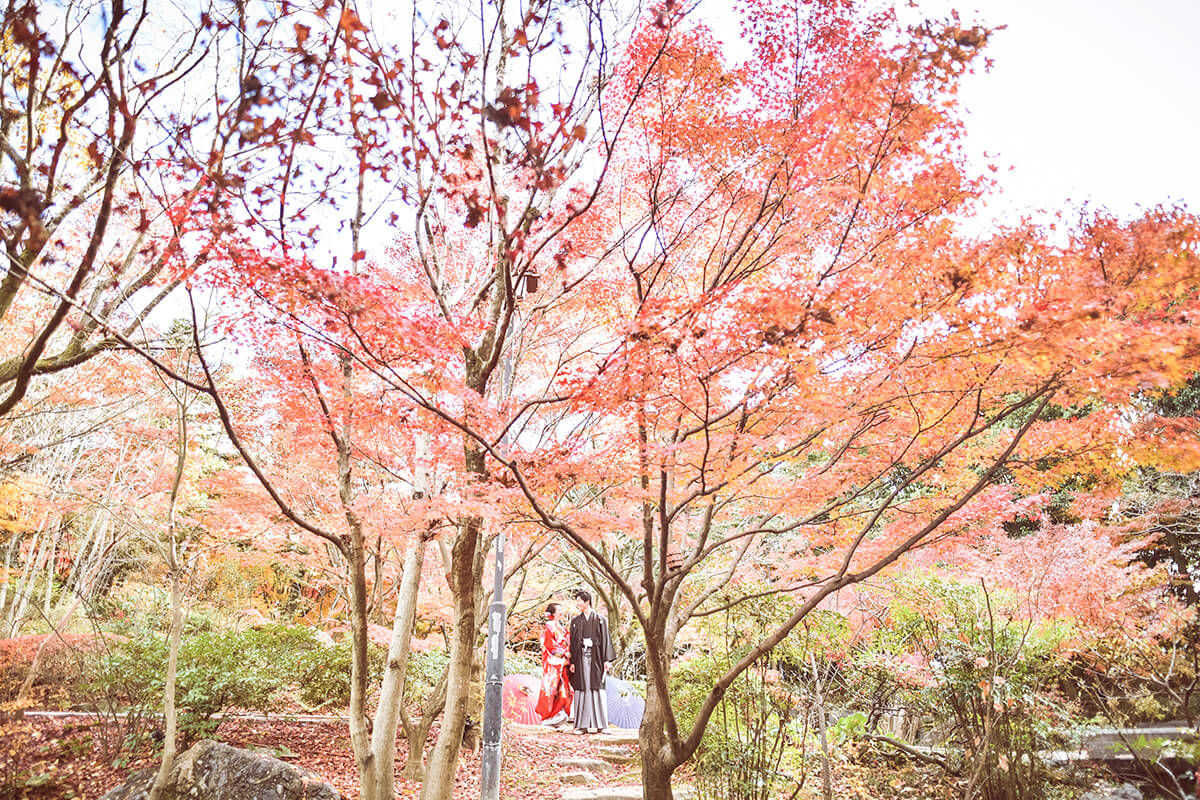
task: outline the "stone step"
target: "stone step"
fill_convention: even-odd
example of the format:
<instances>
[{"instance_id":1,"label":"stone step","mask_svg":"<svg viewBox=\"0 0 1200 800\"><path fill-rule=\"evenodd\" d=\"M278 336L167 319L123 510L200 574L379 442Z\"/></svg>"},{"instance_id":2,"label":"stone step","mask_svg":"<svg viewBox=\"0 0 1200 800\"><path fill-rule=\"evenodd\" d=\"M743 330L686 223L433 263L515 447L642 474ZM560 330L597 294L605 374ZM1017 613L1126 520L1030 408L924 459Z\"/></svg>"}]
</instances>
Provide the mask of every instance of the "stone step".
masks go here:
<instances>
[{"instance_id":1,"label":"stone step","mask_svg":"<svg viewBox=\"0 0 1200 800\"><path fill-rule=\"evenodd\" d=\"M566 769L576 771L603 772L615 771L617 768L615 764L605 760L583 757L578 757L574 758L568 758L560 760L560 765Z\"/></svg>"},{"instance_id":2,"label":"stone step","mask_svg":"<svg viewBox=\"0 0 1200 800\"><path fill-rule=\"evenodd\" d=\"M644 800L641 785L623 785L621 786L607 786L587 788L572 788L565 790L561 796L561 800ZM695 797L696 793L694 787L686 785L673 786L672 792L676 800L687 800Z\"/></svg>"},{"instance_id":3,"label":"stone step","mask_svg":"<svg viewBox=\"0 0 1200 800\"><path fill-rule=\"evenodd\" d=\"M598 754L601 759L614 764L628 764L641 759L638 751L627 746L602 745L598 749Z\"/></svg>"},{"instance_id":4,"label":"stone step","mask_svg":"<svg viewBox=\"0 0 1200 800\"><path fill-rule=\"evenodd\" d=\"M611 728L606 732L591 735L590 739L598 744L610 746L623 745L625 746L638 744L638 739L637 732Z\"/></svg>"},{"instance_id":5,"label":"stone step","mask_svg":"<svg viewBox=\"0 0 1200 800\"><path fill-rule=\"evenodd\" d=\"M552 734L557 732L556 728L550 726L538 725L531 725L520 723L510 722L506 724L508 728L514 732L527 735L535 735Z\"/></svg>"},{"instance_id":6,"label":"stone step","mask_svg":"<svg viewBox=\"0 0 1200 800\"><path fill-rule=\"evenodd\" d=\"M596 784L598 780L595 775L588 771L571 771L562 773L561 779L564 784L573 785L583 785Z\"/></svg>"},{"instance_id":7,"label":"stone step","mask_svg":"<svg viewBox=\"0 0 1200 800\"><path fill-rule=\"evenodd\" d=\"M561 800L643 800L642 788L639 784L635 786L619 786L588 788L573 788L565 790L561 796Z\"/></svg>"}]
</instances>

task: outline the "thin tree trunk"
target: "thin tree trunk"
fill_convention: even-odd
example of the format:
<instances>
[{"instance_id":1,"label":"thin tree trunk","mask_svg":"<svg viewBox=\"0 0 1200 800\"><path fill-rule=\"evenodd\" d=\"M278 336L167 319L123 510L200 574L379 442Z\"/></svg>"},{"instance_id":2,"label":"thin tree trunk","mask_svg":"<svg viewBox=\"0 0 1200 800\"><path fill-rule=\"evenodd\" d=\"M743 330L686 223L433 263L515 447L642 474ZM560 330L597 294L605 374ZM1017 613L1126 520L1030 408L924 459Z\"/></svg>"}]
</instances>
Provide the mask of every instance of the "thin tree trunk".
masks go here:
<instances>
[{"instance_id":1,"label":"thin tree trunk","mask_svg":"<svg viewBox=\"0 0 1200 800\"><path fill-rule=\"evenodd\" d=\"M379 704L376 712L372 735L374 796L384 798L394 797L395 743L401 708L405 699L405 682L418 595L421 568L423 564L427 540L422 536L406 548L401 584L399 588L386 669L383 679Z\"/></svg>"},{"instance_id":2,"label":"thin tree trunk","mask_svg":"<svg viewBox=\"0 0 1200 800\"><path fill-rule=\"evenodd\" d=\"M424 704L421 720L417 721L407 719L407 714L402 711L402 719L405 719L405 729L408 745L408 757L404 772L405 778L412 781L423 782L425 778L424 752L432 724L445 708L447 681L447 671L443 671L442 676Z\"/></svg>"},{"instance_id":3,"label":"thin tree trunk","mask_svg":"<svg viewBox=\"0 0 1200 800\"><path fill-rule=\"evenodd\" d=\"M348 530L352 636L352 660L349 722L351 742L359 772L361 800L393 800L393 792L384 790L395 780L390 771L386 778L380 775L378 754L374 748L366 710L368 667L368 615L371 601L366 582L366 541L361 522L353 510L355 492L351 477L353 466L351 444L353 433L354 396L352 380L354 363L343 353L339 357L342 378L341 391L343 403L340 436L335 427L333 417L322 396L315 376L309 374L338 453L338 490ZM360 132L358 111L354 101L353 78L347 75L347 110L351 127L358 142L357 153L359 166L355 210L350 220L351 244L351 274L357 276L361 229L365 218L365 184L367 148ZM394 761L394 736L387 746ZM347 56L351 44L347 35Z\"/></svg>"},{"instance_id":4,"label":"thin tree trunk","mask_svg":"<svg viewBox=\"0 0 1200 800\"><path fill-rule=\"evenodd\" d=\"M4 579L0 586L0 614L6 608L9 591L9 572L11 568L12 557L14 552L18 547L20 539L19 535L12 535L8 541L5 550L4 573Z\"/></svg>"},{"instance_id":5,"label":"thin tree trunk","mask_svg":"<svg viewBox=\"0 0 1200 800\"><path fill-rule=\"evenodd\" d=\"M187 455L187 406L182 398L177 397L177 456L176 467L168 500L166 539L164 549L171 581L171 624L169 633L168 658L163 705L164 727L163 751L160 765L147 800L160 800L173 767L177 749L177 723L176 686L178 659L183 624L181 566L179 557L176 512L179 491L184 473Z\"/></svg>"},{"instance_id":6,"label":"thin tree trunk","mask_svg":"<svg viewBox=\"0 0 1200 800\"><path fill-rule=\"evenodd\" d=\"M349 722L351 744L359 774L361 800L392 800L391 794L382 795L377 777L377 758L372 746L371 729L367 713L368 679L368 619L370 596L366 578L367 560L365 536L361 522L353 509L354 495L352 453L351 449L353 400L352 377L353 363L344 355L339 357L342 376L341 386L343 409L340 432L335 429L333 417L319 392L315 377L309 376L318 395L338 456L338 491L348 532L345 539L348 546L344 554L348 563L352 641Z\"/></svg>"},{"instance_id":7,"label":"thin tree trunk","mask_svg":"<svg viewBox=\"0 0 1200 800\"><path fill-rule=\"evenodd\" d=\"M36 569L36 564L40 561L48 534L45 533L45 528L50 516L48 511L43 520L42 524L34 534L34 540L30 546L30 556L23 567L22 574L18 581L14 591L13 603L6 621L7 636L11 638L17 635L31 592L31 585L32 575Z\"/></svg>"},{"instance_id":8,"label":"thin tree trunk","mask_svg":"<svg viewBox=\"0 0 1200 800\"><path fill-rule=\"evenodd\" d=\"M46 562L45 578L46 582L42 613L44 618L49 621L51 613L51 607L54 584L54 569L58 546L63 537L66 524L61 524L52 541Z\"/></svg>"},{"instance_id":9,"label":"thin tree trunk","mask_svg":"<svg viewBox=\"0 0 1200 800\"><path fill-rule=\"evenodd\" d=\"M32 551L36 546L39 552L27 563L14 597L14 606L6 623L8 636L13 637L17 634L29 600L32 595L37 572L37 566L41 561L45 545L49 535L46 531L46 526L50 518L50 512L47 511L35 536L35 541L31 546ZM82 449L77 448L74 452L70 465L56 475L58 488L65 486L72 480L82 457ZM59 489L53 489L47 499L53 500Z\"/></svg>"},{"instance_id":10,"label":"thin tree trunk","mask_svg":"<svg viewBox=\"0 0 1200 800\"><path fill-rule=\"evenodd\" d=\"M93 514L83 537L75 548L66 576L63 581L63 589L60 607L70 604L77 578L90 561L92 553L97 538L97 530L102 512L98 511Z\"/></svg>"},{"instance_id":11,"label":"thin tree trunk","mask_svg":"<svg viewBox=\"0 0 1200 800\"><path fill-rule=\"evenodd\" d=\"M377 794L374 780L375 760L371 745L371 736L366 705L368 689L367 685L368 671L367 607L369 600L365 572L365 549L361 530L353 521L350 537L349 569L350 573L352 650L349 722L351 743L359 773L361 800L392 800Z\"/></svg>"},{"instance_id":12,"label":"thin tree trunk","mask_svg":"<svg viewBox=\"0 0 1200 800\"><path fill-rule=\"evenodd\" d=\"M53 544L46 562L48 581L47 593L52 590L53 557L59 539L62 535L64 524L61 514L58 519L58 528L52 540L46 526L51 514L47 512L39 529L41 540L38 553L27 565L29 569L23 575L23 586L17 596L20 600L19 607L10 624L10 636L16 635L28 604L34 593L38 571L38 566L46 555L44 546L49 542ZM82 449L77 448L69 467L58 475L58 488L65 486L73 479L82 457ZM49 599L47 596L44 612L48 619L49 613ZM56 495L57 491L50 494L50 500Z\"/></svg>"},{"instance_id":13,"label":"thin tree trunk","mask_svg":"<svg viewBox=\"0 0 1200 800\"><path fill-rule=\"evenodd\" d=\"M164 744L161 762L154 783L148 796L148 800L160 800L168 778L173 767L177 749L177 717L176 690L178 659L183 625L181 580L179 570L177 566L171 568L171 625L169 635L169 646L164 699Z\"/></svg>"},{"instance_id":14,"label":"thin tree trunk","mask_svg":"<svg viewBox=\"0 0 1200 800\"><path fill-rule=\"evenodd\" d=\"M52 624L52 632L42 642L36 651L28 673L18 692L16 700L20 705L28 702L30 691L40 669L42 658L49 642L54 638L62 639L61 634L84 599L84 593L77 591L56 624ZM95 561L94 565L83 579L89 586L99 575L107 552L107 548Z\"/></svg>"},{"instance_id":15,"label":"thin tree trunk","mask_svg":"<svg viewBox=\"0 0 1200 800\"><path fill-rule=\"evenodd\" d=\"M384 588L385 583L383 571L384 564L383 549L384 545L382 534L376 534L375 552L372 559L373 567L373 576L370 609L370 619L377 624L383 624L385 620L383 601L385 593Z\"/></svg>"},{"instance_id":16,"label":"thin tree trunk","mask_svg":"<svg viewBox=\"0 0 1200 800\"><path fill-rule=\"evenodd\" d=\"M477 633L476 606L477 562L480 558L482 520L474 516L465 520L459 529L452 550L452 564L450 572L450 587L454 602L454 626L449 651L447 693L440 734L429 759L426 777L420 796L421 800L451 800L464 727L469 708L472 669L475 658L475 642ZM479 467L482 471L482 454L478 454Z\"/></svg>"},{"instance_id":17,"label":"thin tree trunk","mask_svg":"<svg viewBox=\"0 0 1200 800\"><path fill-rule=\"evenodd\" d=\"M106 543L108 528L111 523L111 512L104 510L95 515L86 540L78 555L73 561L71 571L64 586L73 595L78 595L82 586L86 586L89 581L85 581L83 577L90 574L92 566L98 555L107 551ZM64 603L70 601L64 598Z\"/></svg>"},{"instance_id":18,"label":"thin tree trunk","mask_svg":"<svg viewBox=\"0 0 1200 800\"><path fill-rule=\"evenodd\" d=\"M814 656L810 651L809 658L814 681L814 694L816 705L819 739L821 747L822 775L822 795L825 800L832 800L832 784L830 755L828 743L825 712L821 682L821 677Z\"/></svg>"},{"instance_id":19,"label":"thin tree trunk","mask_svg":"<svg viewBox=\"0 0 1200 800\"><path fill-rule=\"evenodd\" d=\"M15 635L14 622L16 610L19 605L32 561L40 547L42 529L49 517L49 512L47 512L42 523L33 535L33 540L30 545L29 556L22 565L21 572L13 586L12 604L7 608L4 624L5 637L11 637ZM21 549L21 536L17 536L16 549L19 557Z\"/></svg>"},{"instance_id":20,"label":"thin tree trunk","mask_svg":"<svg viewBox=\"0 0 1200 800\"><path fill-rule=\"evenodd\" d=\"M77 574L72 589L72 594L84 603L91 598L99 586L111 553L119 538L118 532L112 525L113 519L112 514L106 511L103 522L99 528L92 547L86 560Z\"/></svg>"},{"instance_id":21,"label":"thin tree trunk","mask_svg":"<svg viewBox=\"0 0 1200 800\"><path fill-rule=\"evenodd\" d=\"M107 526L111 524L112 514L108 507L98 508L93 515L83 542L76 550L76 557L72 559L71 567L63 585L65 590L70 590L73 594L78 592L77 580L79 576L87 574L94 554L105 549L104 543ZM125 440L104 494L107 501L111 504L114 500L113 491L122 474L130 445L129 440ZM72 601L65 597L62 602L66 604Z\"/></svg>"}]
</instances>

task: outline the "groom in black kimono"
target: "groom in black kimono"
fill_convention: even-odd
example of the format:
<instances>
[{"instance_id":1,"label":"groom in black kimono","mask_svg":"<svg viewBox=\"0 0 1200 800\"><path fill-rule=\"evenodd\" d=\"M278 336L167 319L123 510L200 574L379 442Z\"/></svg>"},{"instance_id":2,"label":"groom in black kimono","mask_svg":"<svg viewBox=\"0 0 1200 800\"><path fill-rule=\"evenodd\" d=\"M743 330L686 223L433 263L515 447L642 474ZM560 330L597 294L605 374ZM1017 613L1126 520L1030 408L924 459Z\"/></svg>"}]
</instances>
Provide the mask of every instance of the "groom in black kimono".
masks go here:
<instances>
[{"instance_id":1,"label":"groom in black kimono","mask_svg":"<svg viewBox=\"0 0 1200 800\"><path fill-rule=\"evenodd\" d=\"M575 727L574 734L597 733L608 726L605 678L611 661L615 658L606 618L594 612L591 607L591 594L585 590L577 590L574 595L577 601L579 614L572 619L570 626L569 662L570 682L574 692L573 715Z\"/></svg>"}]
</instances>

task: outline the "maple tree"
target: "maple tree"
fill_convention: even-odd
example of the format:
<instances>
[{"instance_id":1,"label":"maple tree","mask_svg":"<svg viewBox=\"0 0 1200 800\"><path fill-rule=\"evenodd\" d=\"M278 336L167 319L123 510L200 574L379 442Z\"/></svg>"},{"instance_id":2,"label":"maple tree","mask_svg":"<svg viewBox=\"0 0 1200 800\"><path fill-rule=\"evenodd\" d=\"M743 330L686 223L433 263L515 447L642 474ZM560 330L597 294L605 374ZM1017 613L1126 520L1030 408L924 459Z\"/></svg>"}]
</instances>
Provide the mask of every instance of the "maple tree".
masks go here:
<instances>
[{"instance_id":1,"label":"maple tree","mask_svg":"<svg viewBox=\"0 0 1200 800\"><path fill-rule=\"evenodd\" d=\"M1097 401L1063 411L1075 432L1057 443L1049 458L1025 467L1018 475L1023 491L1041 492L1032 512L1022 520L1020 546L993 542L965 564L1003 576L1016 585L1023 581L1039 588L1039 613L1070 619L1079 628L1077 665L1087 699L1114 720L1149 714L1194 719L1200 660L1197 644L1196 596L1191 577L1197 467L1195 395L1196 375L1163 388L1145 391L1123 408Z\"/></svg>"},{"instance_id":2,"label":"maple tree","mask_svg":"<svg viewBox=\"0 0 1200 800\"><path fill-rule=\"evenodd\" d=\"M901 32L887 13L863 19L841 4L758 4L746 25L756 53L741 69L726 67L718 44L700 28L685 33L649 23L630 46L640 138L614 164L619 176L571 241L580 290L556 306L583 331L551 364L557 368L519 410L518 420L540 418L550 441L509 454L469 416L439 410L473 435L511 475L544 525L567 539L617 586L640 623L646 641L647 707L640 734L646 796L670 797L670 775L695 752L725 689L833 593L878 574L915 548L969 532L975 520L1004 514L1010 469L1053 456L1070 437L1059 420L1041 419L1052 403L1127 402L1145 388L1167 384L1195 370L1196 221L1182 210L1159 209L1128 225L1097 215L1071 231L1068 245L1052 244L1048 232L1029 224L974 241L955 232L954 217L966 213L986 184L970 176L956 147L953 87L988 35L952 23ZM804 599L795 613L716 681L690 729L680 729L668 693L676 637L691 618L739 602L739 576L748 572ZM640 567L629 577L596 543L625 537L640 545ZM649 80L636 64L639 51L655 54ZM597 499L591 503L564 503L572 493Z\"/></svg>"},{"instance_id":3,"label":"maple tree","mask_svg":"<svg viewBox=\"0 0 1200 800\"><path fill-rule=\"evenodd\" d=\"M272 310L263 314L299 336L291 346L307 406L301 411L332 447L337 467L336 528L299 512L258 459L210 380L226 430L287 518L337 549L347 564L354 646L350 728L364 796L392 796L394 732L403 710L403 671L427 534L417 534L407 547L388 668L374 724L367 722L368 521L362 514L362 475L381 467L428 494L412 463L363 442L364 431L374 424L403 426L402 408L386 420L365 415L363 405L398 378L408 385L396 396L412 408L414 397L442 393L467 408L482 407L512 341L518 287L539 271L552 242L592 204L628 114L599 102L609 73L609 22L594 8L542 3L519 9L498 3L482 9L485 37L476 33L474 10L445 8L445 18L397 20L394 13L328 4L298 13L288 52L300 57L272 67L273 102L264 106L263 130L295 132L266 142L278 157L271 176L280 192L249 194L250 214L229 205L193 218L211 234L202 280L215 280ZM441 731L429 757L422 797L448 797L471 700L471 682L482 603L481 577L486 543L488 467L480 444L459 432L451 529L439 539L454 607ZM390 210L394 223L408 222L412 233L397 245L402 270L387 272L366 261L362 231L370 215ZM332 216L341 219L349 238L321 255L313 242L337 236ZM358 169L349 171L327 157L328 148L337 146ZM585 162L597 175L576 181ZM381 37L383 23L403 32ZM299 130L292 112L303 106Z\"/></svg>"},{"instance_id":4,"label":"maple tree","mask_svg":"<svg viewBox=\"0 0 1200 800\"><path fill-rule=\"evenodd\" d=\"M604 21L589 9L489 8L494 37L478 40L467 16L429 22L413 9L408 41L377 41L352 5L330 2L282 9L197 7L165 29L151 25L150 7L117 2L47 14L34 3L11 3L5 30L14 44L7 54L5 132L15 145L4 150L15 179L4 193L10 262L3 288L12 305L12 384L0 415L22 400L34 375L65 368L112 347L132 347L191 389L218 394L211 373L204 383L189 381L133 336L164 297L189 276L253 290L256 273L280 287L279 261L252 258L265 241L286 259L303 246L305 267L329 229L319 215L352 196L355 210L345 221L351 233L346 263L354 273L363 257L360 236L373 190L386 196L396 189L391 173L404 175L399 193L416 220L417 250L446 235L439 218L464 213L467 227L489 226L501 243L484 272L503 283L510 304L487 304L492 330L466 351L472 390L481 394L498 366L511 306L511 285L524 269L510 258L529 236L537 198L551 195L584 151L588 122L602 117L597 101L608 55ZM365 548L350 465L355 441L350 408L335 427L328 407L319 426L337 449L340 508L349 532L334 534L292 512L290 517L346 554L355 611L352 737L362 770L364 793L390 796L392 742L381 724L371 746L365 716ZM428 794L447 794L466 714L482 548L481 519L467 512L450 553L457 609L449 700ZM581 22L575 84L559 83L554 103L541 103L536 80L519 72L521 60L561 79L556 56L572 53L562 34L564 13ZM313 299L346 276L338 273L322 287L315 273L280 304ZM215 78L210 104L176 103L199 76ZM507 219L501 195L524 193L527 208L521 220ZM352 364L339 356L344 390L353 390ZM512 190L495 191L508 169L520 173ZM132 311L127 308L150 285L158 292ZM443 56L454 56L458 80L448 80ZM481 453L469 444L467 458L480 476ZM330 146L350 155L349 166L327 157ZM480 135L461 132L467 116L480 123ZM54 255L75 246L82 252L77 262ZM230 435L237 436L226 405L220 411ZM489 171L493 189L481 191L483 168ZM430 277L434 295L453 291ZM407 142L397 150L381 146L390 138ZM233 53L232 70L220 63L221 53ZM92 49L83 34L95 32L99 46ZM59 339L62 352L43 355ZM547 223L542 244L557 232ZM613 130L596 138L611 145Z\"/></svg>"},{"instance_id":5,"label":"maple tree","mask_svg":"<svg viewBox=\"0 0 1200 800\"><path fill-rule=\"evenodd\" d=\"M186 385L168 383L165 387L173 401L175 436L173 446L175 461L166 495L166 506L162 535L156 543L166 567L170 590L170 621L168 629L168 651L163 697L163 747L160 765L148 795L149 800L159 800L162 796L167 779L175 763L177 748L178 713L176 700L178 664L184 623L183 586L187 568L185 550L188 538L182 529L180 503L189 453L189 430L199 393ZM194 360L188 345L192 339L199 341L199 336L177 327L167 339L172 344L173 368L177 374L187 375L195 369Z\"/></svg>"},{"instance_id":6,"label":"maple tree","mask_svg":"<svg viewBox=\"0 0 1200 800\"><path fill-rule=\"evenodd\" d=\"M390 788L397 726L402 718L412 737L418 727L425 735L445 695L433 694L422 727L408 720L404 700L404 682L419 583L429 542L444 524L431 485L445 480L438 462L445 456L445 445L406 422L404 408L372 388L369 376L353 376L336 353L314 342L305 343L288 324L246 333L263 354L255 365L274 387L253 401L243 397L237 406L238 424L222 398L221 409L235 442L286 516L303 521L302 529L325 540L336 583L347 590L352 634L351 719L361 783ZM372 606L380 602L383 581L397 570L385 561L389 552L401 562L389 655L373 721L368 708L370 693L366 656ZM358 428L374 431L370 440L358 437ZM421 748L416 749L415 765L421 765Z\"/></svg>"},{"instance_id":7,"label":"maple tree","mask_svg":"<svg viewBox=\"0 0 1200 800\"><path fill-rule=\"evenodd\" d=\"M646 794L669 798L671 773L694 754L725 688L833 593L881 572L914 548L970 530L974 520L1007 512L1005 483L1013 466L1050 456L1065 436L1059 421L1041 419L1052 402L1120 401L1194 369L1193 294L1195 221L1184 212L1163 208L1128 226L1099 216L1072 231L1069 245L1052 245L1048 232L1029 224L974 241L956 232L955 218L968 212L987 184L967 171L958 148L953 88L987 39L987 31L951 23L904 32L887 13L867 17L840 3L759 3L745 9L750 60L732 67L707 31L660 11L640 28L599 102L638 132L605 152L612 178L589 191L602 202L527 208L515 225L504 217L512 201L480 188L474 141L449 189L418 195L417 233L393 255L416 279L379 285L369 270L352 277L268 258L269 269L305 282L308 303L324 317L303 323L307 333L410 403L465 433L463 470L485 490L489 459L506 470L542 525L571 542L619 589L645 635L648 694L641 743ZM739 601L738 587L747 573L804 598L796 613L718 679L690 730L679 729L668 691L674 642L690 618ZM455 625L445 725L429 766L440 774L457 742L456 720L465 700L481 568L483 515L477 505L459 515L451 556ZM486 392L518 311L516 280L529 273L551 276L519 319L527 373L498 404ZM597 540L634 542L641 560L632 576L613 564ZM544 131L513 111L499 128L519 136ZM466 227L426 219L438 196ZM558 251L550 255L536 234L551 235ZM496 104L481 109L495 124Z\"/></svg>"}]
</instances>

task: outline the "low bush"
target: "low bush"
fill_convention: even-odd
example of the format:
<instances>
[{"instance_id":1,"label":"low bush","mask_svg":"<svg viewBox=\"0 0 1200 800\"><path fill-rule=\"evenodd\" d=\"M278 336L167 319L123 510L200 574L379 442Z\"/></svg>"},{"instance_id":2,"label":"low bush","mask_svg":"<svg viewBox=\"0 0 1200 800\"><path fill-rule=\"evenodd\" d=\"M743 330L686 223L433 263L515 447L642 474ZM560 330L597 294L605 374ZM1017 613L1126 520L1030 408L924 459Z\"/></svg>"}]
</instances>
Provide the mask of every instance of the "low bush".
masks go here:
<instances>
[{"instance_id":1,"label":"low bush","mask_svg":"<svg viewBox=\"0 0 1200 800\"><path fill-rule=\"evenodd\" d=\"M48 637L37 676L28 699L30 705L46 709L68 708L71 703L71 688L76 682L79 672L79 664L86 650L94 646L94 638L86 634L40 634L0 640L0 703L14 701L28 674L37 651Z\"/></svg>"},{"instance_id":2,"label":"low bush","mask_svg":"<svg viewBox=\"0 0 1200 800\"><path fill-rule=\"evenodd\" d=\"M297 666L306 653L320 649L311 631L299 627L269 626L241 631L205 631L188 635L182 641L178 661L176 695L179 729L183 745L215 733L220 723L218 715L234 709L268 713L277 702L281 693L297 681ZM115 718L124 715L125 748L136 749L152 726L147 721L160 711L168 653L167 638L158 632L142 630L127 638L111 640L97 650L83 677L83 692L99 715Z\"/></svg>"},{"instance_id":3,"label":"low bush","mask_svg":"<svg viewBox=\"0 0 1200 800\"><path fill-rule=\"evenodd\" d=\"M815 706L807 684L796 678L803 674L814 637L793 636L766 657L758 661L731 683L709 722L696 761L697 793L702 800L764 800L775 796L801 769L807 753L808 719ZM777 596L767 595L755 601L746 602L704 622L707 646L677 661L672 673L671 694L683 731L692 725L703 702L717 679L791 612L790 603ZM821 629L825 640L837 640L838 632ZM824 616L815 615L814 624L825 625Z\"/></svg>"},{"instance_id":4,"label":"low bush","mask_svg":"<svg viewBox=\"0 0 1200 800\"><path fill-rule=\"evenodd\" d=\"M327 706L347 708L350 700L351 651L351 641L347 638L333 645L316 645L299 654L294 663L294 680L297 687L297 699L312 711ZM386 665L387 650L368 642L368 686L377 685L381 679Z\"/></svg>"},{"instance_id":5,"label":"low bush","mask_svg":"<svg viewBox=\"0 0 1200 800\"><path fill-rule=\"evenodd\" d=\"M507 651L504 658L504 675L523 674L541 675L541 667L540 653L531 653L527 651Z\"/></svg>"},{"instance_id":6,"label":"low bush","mask_svg":"<svg viewBox=\"0 0 1200 800\"><path fill-rule=\"evenodd\" d=\"M343 708L349 705L351 657L349 640L329 645L320 643L311 629L300 626L274 625L240 631L218 630L204 626L183 636L178 660L176 693L179 731L183 745L218 732L222 714L234 711L269 713L278 709L287 691L310 712L326 707ZM124 627L125 635L100 635L100 645L87 652L74 694L84 701L76 704L92 711L109 727L109 738L117 743L113 750L136 751L159 725L167 658L167 637L160 631L148 629L143 624ZM438 650L410 655L406 696L409 703L420 703L436 687L446 663L446 655ZM368 686L378 687L386 665L386 649L368 644Z\"/></svg>"},{"instance_id":7,"label":"low bush","mask_svg":"<svg viewBox=\"0 0 1200 800\"><path fill-rule=\"evenodd\" d=\"M276 706L281 693L297 683L297 665L306 654L318 648L312 631L306 628L273 625L241 631L207 631L185 637L181 646L177 679L177 704L180 710L179 728L185 744L214 734L220 723L217 715L230 710L242 710L268 713Z\"/></svg>"}]
</instances>

